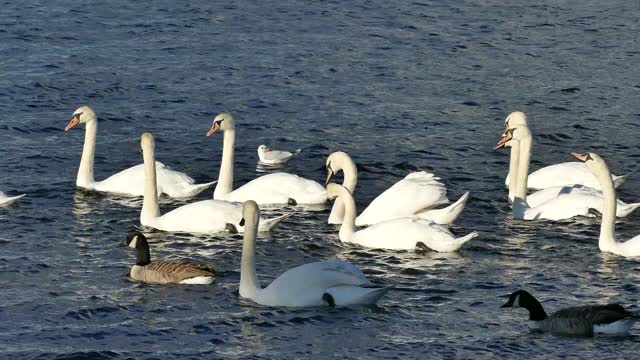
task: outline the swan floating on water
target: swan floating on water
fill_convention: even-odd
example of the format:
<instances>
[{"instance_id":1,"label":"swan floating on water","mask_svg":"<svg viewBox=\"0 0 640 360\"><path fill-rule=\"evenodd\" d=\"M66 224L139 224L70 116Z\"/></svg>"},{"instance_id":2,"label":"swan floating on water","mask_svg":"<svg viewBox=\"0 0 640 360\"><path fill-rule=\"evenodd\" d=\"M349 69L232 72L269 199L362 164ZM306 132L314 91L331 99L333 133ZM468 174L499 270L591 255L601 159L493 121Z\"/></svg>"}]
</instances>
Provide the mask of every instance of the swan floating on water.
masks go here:
<instances>
[{"instance_id":1,"label":"swan floating on water","mask_svg":"<svg viewBox=\"0 0 640 360\"><path fill-rule=\"evenodd\" d=\"M71 121L65 128L65 132L82 123L86 124L85 133L85 138L82 155L76 181L76 186L84 189L129 196L144 196L144 168L142 164L131 167L113 175L102 181L94 181L94 158L98 123L96 114L89 106L83 106L74 111ZM156 162L156 166L159 194L165 194L174 198L187 198L192 197L212 186L215 182L196 184L194 180L184 173L173 170L162 163Z\"/></svg>"},{"instance_id":2,"label":"swan floating on water","mask_svg":"<svg viewBox=\"0 0 640 360\"><path fill-rule=\"evenodd\" d=\"M206 136L210 136L221 130L224 131L222 159L219 175L213 198L219 200L224 200L236 202L241 202L252 200L262 205L299 205L323 204L327 201L325 188L317 182L291 174L278 172L259 177L234 190L233 185L234 166L235 126L233 117L227 113L221 113L214 118L213 124Z\"/></svg>"},{"instance_id":3,"label":"swan floating on water","mask_svg":"<svg viewBox=\"0 0 640 360\"><path fill-rule=\"evenodd\" d=\"M358 267L348 262L339 259L304 264L290 269L283 273L270 283L266 288L262 288L259 284L256 271L256 238L257 226L260 212L257 204L253 201L246 201L244 205L242 225L245 229L242 252L239 295L261 305L285 307L307 307L359 305L374 304L390 289L383 287L374 287Z\"/></svg>"}]
</instances>

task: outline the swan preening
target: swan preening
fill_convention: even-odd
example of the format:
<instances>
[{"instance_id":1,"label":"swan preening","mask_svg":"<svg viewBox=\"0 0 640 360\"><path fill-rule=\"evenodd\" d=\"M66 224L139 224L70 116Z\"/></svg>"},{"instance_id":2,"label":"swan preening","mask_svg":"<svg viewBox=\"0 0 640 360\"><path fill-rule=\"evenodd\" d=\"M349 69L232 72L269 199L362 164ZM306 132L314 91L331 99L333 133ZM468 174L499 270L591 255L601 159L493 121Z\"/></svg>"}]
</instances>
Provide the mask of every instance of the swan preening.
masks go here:
<instances>
[{"instance_id":1,"label":"swan preening","mask_svg":"<svg viewBox=\"0 0 640 360\"><path fill-rule=\"evenodd\" d=\"M508 129L496 146L496 150L511 145L510 168L510 173L515 175L510 179L509 188L513 196L512 212L517 219L528 220L544 219L551 220L567 219L576 216L588 216L591 208L603 213L603 207L602 194L595 189L579 185L553 187L540 190L527 196L528 169L531 155L532 139L530 130L525 126L520 127ZM624 217L640 206L640 203L628 204L618 201L617 216Z\"/></svg>"},{"instance_id":2,"label":"swan preening","mask_svg":"<svg viewBox=\"0 0 640 360\"><path fill-rule=\"evenodd\" d=\"M275 173L261 176L234 190L233 188L235 132L234 118L229 113L221 113L214 118L213 125L206 135L210 136L219 131L223 130L223 150L218 181L214 193L214 199L241 202L252 200L260 204L280 205L313 204L323 204L327 201L326 190L317 182L287 173Z\"/></svg>"},{"instance_id":3,"label":"swan preening","mask_svg":"<svg viewBox=\"0 0 640 360\"><path fill-rule=\"evenodd\" d=\"M581 185L600 190L600 184L596 178L583 163L577 162L566 162L547 166L532 172L528 176L527 183L528 188L536 190L554 187L572 185ZM505 132L512 128L527 127L527 118L525 114L521 112L512 112L505 120L506 127ZM612 175L616 187L620 186L625 180L627 176L620 176ZM510 181L512 172L510 171L504 183L508 186ZM513 195L510 190L510 200L513 201ZM514 148L511 151L513 156Z\"/></svg>"},{"instance_id":4,"label":"swan preening","mask_svg":"<svg viewBox=\"0 0 640 360\"><path fill-rule=\"evenodd\" d=\"M300 153L303 149L298 149L292 152L280 150L275 150L270 148L265 145L260 145L257 150L259 158L259 164L264 165L270 166L281 165L286 163L292 158Z\"/></svg>"},{"instance_id":5,"label":"swan preening","mask_svg":"<svg viewBox=\"0 0 640 360\"><path fill-rule=\"evenodd\" d=\"M189 284L211 284L215 279L216 272L212 266L180 260L168 260L151 262L149 247L146 237L142 234L138 232L131 232L127 237L124 244L130 247L136 249L136 262L130 271L130 277L135 280L149 283L166 284L170 283Z\"/></svg>"},{"instance_id":6,"label":"swan preening","mask_svg":"<svg viewBox=\"0 0 640 360\"><path fill-rule=\"evenodd\" d=\"M511 294L508 301L500 308L526 308L529 312L529 325L532 330L547 332L559 335L584 336L592 336L596 334L604 334L615 335L626 334L640 318L626 310L620 304L590 305L562 309L548 316L542 306L531 294L521 289Z\"/></svg>"},{"instance_id":7,"label":"swan preening","mask_svg":"<svg viewBox=\"0 0 640 360\"><path fill-rule=\"evenodd\" d=\"M144 160L145 182L143 206L140 215L140 224L166 231L183 232L207 234L222 232L231 229L240 232L244 230L239 224L242 217L242 204L218 200L205 200L188 204L175 209L161 216L158 201L158 192L156 184L156 167L152 165L155 163L155 142L153 136L149 133L144 133L141 138L141 146ZM260 219L259 231L269 231L290 215L285 215L270 219Z\"/></svg>"},{"instance_id":8,"label":"swan preening","mask_svg":"<svg viewBox=\"0 0 640 360\"><path fill-rule=\"evenodd\" d=\"M602 199L603 203L601 226L599 241L599 247L601 251L608 252L624 256L631 257L640 256L640 235L624 242L620 242L616 239L615 230L616 210L618 206L616 199L615 188L607 164L599 155L592 153L585 154L571 153L578 159L583 162L586 166L597 178L600 182L603 195Z\"/></svg>"},{"instance_id":9,"label":"swan preening","mask_svg":"<svg viewBox=\"0 0 640 360\"><path fill-rule=\"evenodd\" d=\"M85 133L85 138L82 155L76 181L76 186L85 189L130 196L142 196L144 192L144 166L141 164L127 169L113 175L102 181L94 181L94 158L98 123L96 114L89 106L83 106L74 111L71 121L65 128L65 132L81 123L86 124ZM176 198L191 198L216 183L195 184L194 180L186 174L172 170L160 162L156 162L156 167L159 195L164 194Z\"/></svg>"},{"instance_id":10,"label":"swan preening","mask_svg":"<svg viewBox=\"0 0 640 360\"><path fill-rule=\"evenodd\" d=\"M447 190L438 177L430 173L422 171L408 174L405 178L396 183L373 200L365 210L356 218L355 225L360 226L373 224L392 219L413 216L432 221L439 224L451 224L457 219L464 209L469 193L465 193L454 203L444 208L435 208L440 205L450 203L446 196ZM344 152L339 151L332 153L326 160L327 180L327 185L334 175L342 171L344 175L343 186L353 194L357 183L357 167L349 155ZM338 197L333 206L329 218L329 224L341 224L344 216L344 206L342 200Z\"/></svg>"},{"instance_id":11,"label":"swan preening","mask_svg":"<svg viewBox=\"0 0 640 360\"><path fill-rule=\"evenodd\" d=\"M342 242L356 244L367 247L397 250L430 249L439 252L450 252L458 250L465 243L479 235L476 231L463 237L457 238L445 227L429 220L416 217L409 217L397 218L380 222L358 231L355 230L356 209L354 200L348 189L339 184L329 183L327 189L329 198L340 200L344 207L344 217L339 232L339 237Z\"/></svg>"},{"instance_id":12,"label":"swan preening","mask_svg":"<svg viewBox=\"0 0 640 360\"><path fill-rule=\"evenodd\" d=\"M339 306L366 304L374 304L387 292L388 288L371 286L370 282L358 267L348 262L340 260L333 260L309 263L287 270L269 284L266 288L262 288L259 284L256 272L256 240L257 226L260 212L257 204L253 201L244 202L243 219L245 230L242 251L240 285L239 292L241 297L251 300L261 305L272 306L293 307Z\"/></svg>"}]
</instances>

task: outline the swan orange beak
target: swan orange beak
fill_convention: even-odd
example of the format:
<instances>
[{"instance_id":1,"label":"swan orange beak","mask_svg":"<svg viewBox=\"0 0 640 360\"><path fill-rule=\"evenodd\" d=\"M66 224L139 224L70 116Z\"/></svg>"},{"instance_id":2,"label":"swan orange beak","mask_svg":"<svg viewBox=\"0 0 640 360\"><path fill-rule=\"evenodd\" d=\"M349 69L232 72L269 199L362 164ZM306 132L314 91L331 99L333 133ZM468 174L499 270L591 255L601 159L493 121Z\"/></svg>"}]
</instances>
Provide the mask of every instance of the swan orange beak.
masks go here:
<instances>
[{"instance_id":1,"label":"swan orange beak","mask_svg":"<svg viewBox=\"0 0 640 360\"><path fill-rule=\"evenodd\" d=\"M79 117L72 117L71 121L68 124L65 128L65 131L67 131L72 128L79 124L80 122Z\"/></svg>"},{"instance_id":2,"label":"swan orange beak","mask_svg":"<svg viewBox=\"0 0 640 360\"><path fill-rule=\"evenodd\" d=\"M513 137L512 133L510 131L506 130L503 134L501 139L500 140L494 148L494 150L497 150L505 147L507 142L509 142Z\"/></svg>"},{"instance_id":3,"label":"swan orange beak","mask_svg":"<svg viewBox=\"0 0 640 360\"><path fill-rule=\"evenodd\" d=\"M589 159L589 155L587 154L583 154L575 152L570 153L579 160L583 162L585 162Z\"/></svg>"},{"instance_id":4,"label":"swan orange beak","mask_svg":"<svg viewBox=\"0 0 640 360\"><path fill-rule=\"evenodd\" d=\"M327 168L327 176L326 180L325 185L328 185L332 178L333 178L334 174L333 170L328 167Z\"/></svg>"},{"instance_id":5,"label":"swan orange beak","mask_svg":"<svg viewBox=\"0 0 640 360\"><path fill-rule=\"evenodd\" d=\"M207 133L207 136L211 136L212 135L218 131L220 130L220 124L219 122L215 122L211 128Z\"/></svg>"}]
</instances>

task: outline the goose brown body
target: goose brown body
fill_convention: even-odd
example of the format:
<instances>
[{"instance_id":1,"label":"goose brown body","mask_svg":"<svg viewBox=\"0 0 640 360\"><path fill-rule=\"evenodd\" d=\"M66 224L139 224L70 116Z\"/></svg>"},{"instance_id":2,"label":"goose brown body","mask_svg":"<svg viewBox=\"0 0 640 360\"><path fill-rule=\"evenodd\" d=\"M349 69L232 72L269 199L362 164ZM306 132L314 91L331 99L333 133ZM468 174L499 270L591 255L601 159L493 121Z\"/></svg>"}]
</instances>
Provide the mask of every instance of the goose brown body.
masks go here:
<instances>
[{"instance_id":1,"label":"goose brown body","mask_svg":"<svg viewBox=\"0 0 640 360\"><path fill-rule=\"evenodd\" d=\"M136 264L131 268L130 275L132 279L149 283L163 284L174 283L208 284L214 281L216 273L214 268L209 265L180 260L167 260L151 262L148 244L145 235L136 232L128 235L126 243L128 246L136 249Z\"/></svg>"}]
</instances>

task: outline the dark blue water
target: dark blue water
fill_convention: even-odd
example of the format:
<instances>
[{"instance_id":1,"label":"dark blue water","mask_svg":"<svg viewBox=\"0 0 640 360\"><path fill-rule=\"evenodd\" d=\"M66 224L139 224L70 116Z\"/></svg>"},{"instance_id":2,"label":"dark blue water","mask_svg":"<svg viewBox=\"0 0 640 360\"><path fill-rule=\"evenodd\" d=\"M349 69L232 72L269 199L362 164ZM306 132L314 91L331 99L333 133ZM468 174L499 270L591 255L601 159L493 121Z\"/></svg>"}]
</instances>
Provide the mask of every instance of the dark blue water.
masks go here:
<instances>
[{"instance_id":1,"label":"dark blue water","mask_svg":"<svg viewBox=\"0 0 640 360\"><path fill-rule=\"evenodd\" d=\"M533 168L569 159L569 151L596 151L606 158L616 174L638 170L640 122L640 44L638 40L640 8L637 1L608 4L597 1L567 2L437 1L398 2L382 1L320 2L301 1L175 2L3 1L0 14L0 191L29 194L17 206L0 211L0 357L5 358L326 358L543 358L569 356L584 358L634 358L640 348L637 329L627 338L573 339L528 333L525 312L498 309L507 294L520 287L534 292L549 310L586 302L622 302L637 310L639 262L600 253L597 247L598 222L586 218L560 223L515 221L509 212L502 180L507 171L507 154L491 152L509 111L526 111L535 137ZM222 274L213 286L151 286L133 282L124 277L134 258L131 252L119 247L130 227L138 224L140 200L128 203L120 199L76 192L74 185L84 131L62 132L74 109L85 104L94 107L100 120L95 171L97 180L140 162L139 135L148 130L156 135L158 159L204 182L217 177L223 137L204 137L216 112L231 111L237 119L236 186L255 177L256 147L262 143L284 149L306 148L285 170L321 181L325 156L336 149L350 153L361 169L356 197L360 210L382 191L412 170L431 170L444 179L454 199L468 189L473 194L455 232L479 231L481 235L456 254L422 254L365 249L340 245L335 228L326 224L328 211L294 214L281 228L258 242L258 272L264 285L291 266L338 257L357 263L374 282L395 288L376 307L290 310L259 307L237 297L241 240L231 236L203 237L163 233L151 234L152 258L189 257L214 264ZM634 214L620 222L617 232L622 240L640 233L640 215ZM622 199L639 201L640 175L632 176L620 191ZM183 203L165 199L163 212Z\"/></svg>"}]
</instances>

